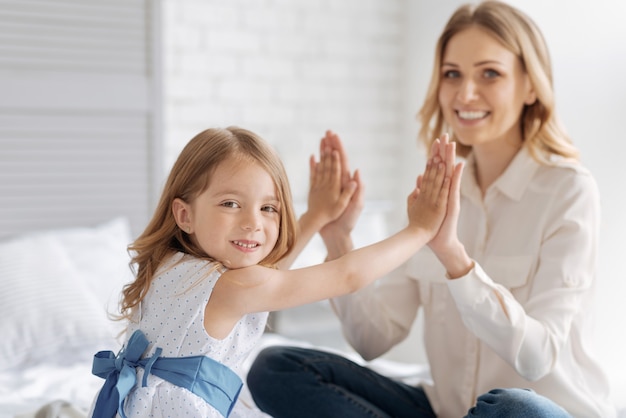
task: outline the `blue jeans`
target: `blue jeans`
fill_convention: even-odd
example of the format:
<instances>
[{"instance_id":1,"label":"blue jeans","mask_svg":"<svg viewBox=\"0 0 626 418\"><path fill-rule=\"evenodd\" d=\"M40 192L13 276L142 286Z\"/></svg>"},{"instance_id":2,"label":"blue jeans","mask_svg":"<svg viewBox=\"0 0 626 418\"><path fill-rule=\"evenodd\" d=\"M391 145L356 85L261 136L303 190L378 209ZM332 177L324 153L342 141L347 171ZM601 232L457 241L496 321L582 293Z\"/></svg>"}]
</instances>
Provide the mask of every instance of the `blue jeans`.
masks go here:
<instances>
[{"instance_id":1,"label":"blue jeans","mask_svg":"<svg viewBox=\"0 0 626 418\"><path fill-rule=\"evenodd\" d=\"M436 417L422 388L408 385L386 377L336 354L304 348L273 346L261 351L249 371L247 381L251 394L260 409L276 418L312 418L401 417ZM478 397L476 405L469 410L466 417L519 417L530 418L557 417L561 418L570 417L561 407L532 391L523 389L495 389Z\"/></svg>"}]
</instances>

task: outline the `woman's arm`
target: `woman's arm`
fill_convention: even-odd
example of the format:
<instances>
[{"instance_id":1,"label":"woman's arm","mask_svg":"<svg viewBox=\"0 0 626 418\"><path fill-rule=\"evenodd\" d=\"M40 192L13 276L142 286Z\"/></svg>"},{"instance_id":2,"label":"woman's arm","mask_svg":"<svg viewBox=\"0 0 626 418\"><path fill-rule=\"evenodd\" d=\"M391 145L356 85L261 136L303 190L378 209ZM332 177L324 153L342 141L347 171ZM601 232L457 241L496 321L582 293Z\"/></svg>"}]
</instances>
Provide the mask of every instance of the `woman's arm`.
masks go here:
<instances>
[{"instance_id":1,"label":"woman's arm","mask_svg":"<svg viewBox=\"0 0 626 418\"><path fill-rule=\"evenodd\" d=\"M498 276L504 272L495 270L486 271L478 264L466 275L456 280L448 280L448 286L466 327L489 346L521 376L532 381L539 379L551 372L566 349L571 350L574 344L585 344L584 336L580 335L585 316L589 314L594 276L599 218L599 199L595 183L590 175L559 167L560 173L567 172L560 181L543 187L545 191L524 205L540 206L542 218L536 219L522 228L533 230L541 237L532 261L533 270L528 272L529 276L515 278L520 281L513 291L499 283L510 278ZM528 244L512 247L531 248ZM507 235L507 239L516 239L516 235Z\"/></svg>"}]
</instances>

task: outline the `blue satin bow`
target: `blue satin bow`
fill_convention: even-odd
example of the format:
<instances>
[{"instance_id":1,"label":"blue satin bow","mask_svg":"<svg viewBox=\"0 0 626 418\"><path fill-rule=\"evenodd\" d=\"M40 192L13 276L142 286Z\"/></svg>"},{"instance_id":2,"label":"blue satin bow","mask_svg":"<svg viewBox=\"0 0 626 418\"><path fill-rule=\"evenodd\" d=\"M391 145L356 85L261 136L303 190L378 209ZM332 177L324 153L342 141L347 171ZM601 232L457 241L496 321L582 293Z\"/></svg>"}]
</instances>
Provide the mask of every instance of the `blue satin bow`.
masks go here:
<instances>
[{"instance_id":1,"label":"blue satin bow","mask_svg":"<svg viewBox=\"0 0 626 418\"><path fill-rule=\"evenodd\" d=\"M139 329L133 333L126 346L117 356L111 351L100 351L94 357L92 368L92 374L104 378L105 382L98 396L94 410L93 418L113 418L118 411L122 418L126 418L123 408L125 398L136 383L136 373L135 368L139 366L145 369L141 385L145 387L147 383L147 376L151 373L171 383L189 390L203 399L226 417L230 414L243 385L240 377L226 366L208 357L202 356L178 357L159 357L162 349L158 347L152 357L140 360L140 358L150 343Z\"/></svg>"}]
</instances>

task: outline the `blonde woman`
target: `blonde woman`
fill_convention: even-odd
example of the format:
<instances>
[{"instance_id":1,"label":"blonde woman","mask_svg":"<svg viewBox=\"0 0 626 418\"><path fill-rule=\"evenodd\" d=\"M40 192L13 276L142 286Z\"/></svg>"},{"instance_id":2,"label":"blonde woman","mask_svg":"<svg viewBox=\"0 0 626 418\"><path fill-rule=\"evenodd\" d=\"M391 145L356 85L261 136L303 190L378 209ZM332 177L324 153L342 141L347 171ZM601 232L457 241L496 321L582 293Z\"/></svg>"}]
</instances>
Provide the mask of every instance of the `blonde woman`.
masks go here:
<instances>
[{"instance_id":1,"label":"blonde woman","mask_svg":"<svg viewBox=\"0 0 626 418\"><path fill-rule=\"evenodd\" d=\"M446 218L436 237L404 266L374 286L332 301L348 341L367 361L380 356L407 336L420 309L424 317L424 340L433 382L414 387L392 380L332 354L293 348L270 348L260 353L247 379L256 404L277 418L286 417L612 417L616 413L609 404L607 380L590 350L594 288L600 211L598 191L592 175L577 161L577 151L556 119L550 60L544 39L534 22L522 12L502 2L490 1L460 7L450 18L436 46L435 63L427 96L419 114L422 140L429 148L434 138L448 131L466 165L459 192L451 195ZM349 235L337 228L324 234L329 260L339 256L352 245Z\"/></svg>"}]
</instances>

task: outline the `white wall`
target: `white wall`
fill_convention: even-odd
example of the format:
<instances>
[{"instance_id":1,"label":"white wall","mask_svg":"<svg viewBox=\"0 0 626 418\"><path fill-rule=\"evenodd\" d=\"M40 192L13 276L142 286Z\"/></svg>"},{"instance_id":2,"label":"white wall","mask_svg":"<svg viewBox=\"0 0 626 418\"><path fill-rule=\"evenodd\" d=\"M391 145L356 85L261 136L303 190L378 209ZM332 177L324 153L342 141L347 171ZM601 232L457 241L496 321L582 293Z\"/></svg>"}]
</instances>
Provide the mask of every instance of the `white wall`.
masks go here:
<instances>
[{"instance_id":1,"label":"white wall","mask_svg":"<svg viewBox=\"0 0 626 418\"><path fill-rule=\"evenodd\" d=\"M622 323L626 315L626 270L623 262L626 245L623 240L626 235L626 200L622 181L626 176L623 171L623 161L626 154L626 142L623 138L622 119L626 110L626 24L626 3L620 0L574 1L562 2L554 0L511 0L510 2L530 15L542 29L551 52L554 70L557 110L573 141L581 151L582 162L592 171L600 188L603 212L598 289L599 307L597 337L601 360L606 363L617 391L614 397L626 400L626 379L622 376L626 370L626 358L623 354L623 348L626 344L626 326ZM455 0L442 0L435 2L409 1L409 23L406 102L408 106L407 113L417 109L422 100L429 80L435 41L452 11L465 1ZM417 132L417 123L409 123L404 127L409 132Z\"/></svg>"},{"instance_id":2,"label":"white wall","mask_svg":"<svg viewBox=\"0 0 626 418\"><path fill-rule=\"evenodd\" d=\"M394 173L403 142L396 139L401 135L402 73L404 54L404 0L228 0L164 0L166 101L165 109L167 170L186 141L207 127L237 125L256 131L271 143L283 157L296 200L305 200L308 189L308 156L317 152L319 140L327 129L333 129L342 135L354 167L368 167L364 172L368 200L384 200L396 196L396 186L382 173Z\"/></svg>"}]
</instances>

